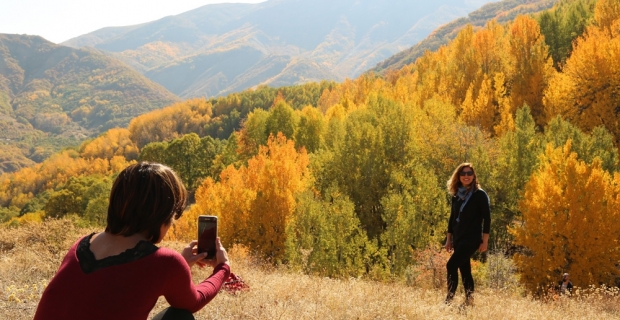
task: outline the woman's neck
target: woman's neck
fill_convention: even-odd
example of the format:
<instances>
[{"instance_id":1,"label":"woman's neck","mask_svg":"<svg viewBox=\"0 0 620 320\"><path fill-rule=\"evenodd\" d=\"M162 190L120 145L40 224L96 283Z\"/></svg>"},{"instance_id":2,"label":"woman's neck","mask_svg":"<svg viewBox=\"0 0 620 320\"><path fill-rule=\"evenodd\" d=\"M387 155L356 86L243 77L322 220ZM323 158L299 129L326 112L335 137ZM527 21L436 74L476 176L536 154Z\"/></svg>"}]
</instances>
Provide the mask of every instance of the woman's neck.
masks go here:
<instances>
[{"instance_id":1,"label":"woman's neck","mask_svg":"<svg viewBox=\"0 0 620 320\"><path fill-rule=\"evenodd\" d=\"M90 249L98 260L111 256L117 255L127 250L135 247L142 240L148 240L145 235L141 233L137 233L129 236L117 235L107 232L103 232L94 235L91 239L90 244Z\"/></svg>"}]
</instances>

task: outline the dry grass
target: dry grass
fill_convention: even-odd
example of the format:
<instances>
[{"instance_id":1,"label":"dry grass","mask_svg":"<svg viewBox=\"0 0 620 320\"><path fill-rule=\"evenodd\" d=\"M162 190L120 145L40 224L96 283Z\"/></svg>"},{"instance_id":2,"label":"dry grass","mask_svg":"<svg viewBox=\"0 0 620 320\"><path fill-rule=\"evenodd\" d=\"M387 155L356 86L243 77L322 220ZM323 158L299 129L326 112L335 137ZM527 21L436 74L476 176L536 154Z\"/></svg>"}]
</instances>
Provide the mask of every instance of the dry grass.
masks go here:
<instances>
[{"instance_id":1,"label":"dry grass","mask_svg":"<svg viewBox=\"0 0 620 320\"><path fill-rule=\"evenodd\" d=\"M241 275L251 288L249 292L233 295L222 292L208 305L195 315L197 319L451 319L553 319L562 318L585 319L620 319L620 305L618 295L610 296L596 290L579 298L561 298L555 301L543 302L515 294L488 289L477 290L475 307L459 308L461 294L454 305L448 307L442 303L444 291L410 287L400 283L380 283L355 279L338 280L304 275L263 265L241 253L231 252L234 273ZM52 277L67 249L80 235L88 233L92 230L76 229L69 221L53 221L39 225L27 226L14 229L0 229L0 319L32 319L44 285ZM194 278L197 282L207 277L211 270L194 268ZM153 313L167 307L164 299L160 298ZM179 250L184 244L167 242L165 246Z\"/></svg>"}]
</instances>

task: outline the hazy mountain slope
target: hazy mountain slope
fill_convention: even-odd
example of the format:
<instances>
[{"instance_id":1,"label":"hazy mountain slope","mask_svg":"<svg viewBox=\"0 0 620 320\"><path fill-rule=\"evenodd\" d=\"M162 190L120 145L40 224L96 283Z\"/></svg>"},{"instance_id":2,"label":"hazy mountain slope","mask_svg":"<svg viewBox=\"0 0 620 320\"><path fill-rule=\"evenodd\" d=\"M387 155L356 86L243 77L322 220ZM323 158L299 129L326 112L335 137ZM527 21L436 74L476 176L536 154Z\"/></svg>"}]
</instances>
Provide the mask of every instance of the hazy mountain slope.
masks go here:
<instances>
[{"instance_id":1,"label":"hazy mountain slope","mask_svg":"<svg viewBox=\"0 0 620 320\"><path fill-rule=\"evenodd\" d=\"M534 13L539 12L552 7L556 0L505 0L500 2L490 3L485 5L481 8L471 13L466 17L455 20L437 29L425 39L414 46L398 53L379 63L369 71L377 73L382 73L388 69L399 69L405 65L412 63L418 58L427 50L434 51L444 44L455 38L459 31L468 24L478 27L482 27L490 20L495 19L501 23L513 20L517 15Z\"/></svg>"},{"instance_id":2,"label":"hazy mountain slope","mask_svg":"<svg viewBox=\"0 0 620 320\"><path fill-rule=\"evenodd\" d=\"M261 84L278 85L289 85L311 80L353 78L383 60L423 39L438 26L465 15L490 0L453 0L431 1L409 0L271 0L257 4L226 4L208 5L182 14L135 26L106 28L69 40L63 44L76 47L89 46L108 51L176 94L184 97L221 95Z\"/></svg>"},{"instance_id":3,"label":"hazy mountain slope","mask_svg":"<svg viewBox=\"0 0 620 320\"><path fill-rule=\"evenodd\" d=\"M87 137L112 127L125 125L135 116L180 100L175 95L118 61L91 49L75 49L54 44L39 37L0 34L0 139L3 156L0 160L0 171L10 171L28 164L27 159L38 162L55 150L76 143Z\"/></svg>"}]
</instances>

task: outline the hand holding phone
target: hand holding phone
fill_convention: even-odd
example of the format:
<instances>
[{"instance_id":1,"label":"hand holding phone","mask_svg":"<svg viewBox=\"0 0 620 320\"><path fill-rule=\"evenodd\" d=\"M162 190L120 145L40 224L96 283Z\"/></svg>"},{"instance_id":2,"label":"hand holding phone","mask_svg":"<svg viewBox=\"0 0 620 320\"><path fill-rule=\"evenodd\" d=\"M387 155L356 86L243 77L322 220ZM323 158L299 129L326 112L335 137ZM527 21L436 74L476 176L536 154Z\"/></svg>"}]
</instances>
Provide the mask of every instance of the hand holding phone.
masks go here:
<instances>
[{"instance_id":1,"label":"hand holding phone","mask_svg":"<svg viewBox=\"0 0 620 320\"><path fill-rule=\"evenodd\" d=\"M205 263L209 265L215 267L220 264L225 264L230 265L230 264L227 253L225 249L222 245L220 241L220 237L216 238L216 258L213 260L202 260L207 262Z\"/></svg>"},{"instance_id":2,"label":"hand holding phone","mask_svg":"<svg viewBox=\"0 0 620 320\"><path fill-rule=\"evenodd\" d=\"M204 260L206 253L202 254L198 254L197 251L198 251L197 246L198 240L192 240L181 252L181 254L186 261L188 266L192 267L193 265L198 264L200 268L208 265L207 260Z\"/></svg>"}]
</instances>

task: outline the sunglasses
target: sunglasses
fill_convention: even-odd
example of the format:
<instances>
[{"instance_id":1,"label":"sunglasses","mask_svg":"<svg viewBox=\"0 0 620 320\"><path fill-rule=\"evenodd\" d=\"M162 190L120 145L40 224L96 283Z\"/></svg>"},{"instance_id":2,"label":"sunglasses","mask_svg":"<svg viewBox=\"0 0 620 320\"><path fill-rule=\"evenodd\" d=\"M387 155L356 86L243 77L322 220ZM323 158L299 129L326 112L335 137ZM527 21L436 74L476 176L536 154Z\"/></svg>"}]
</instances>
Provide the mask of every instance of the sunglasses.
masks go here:
<instances>
[{"instance_id":1,"label":"sunglasses","mask_svg":"<svg viewBox=\"0 0 620 320\"><path fill-rule=\"evenodd\" d=\"M461 171L459 175L462 176L472 176L474 175L473 171Z\"/></svg>"}]
</instances>

